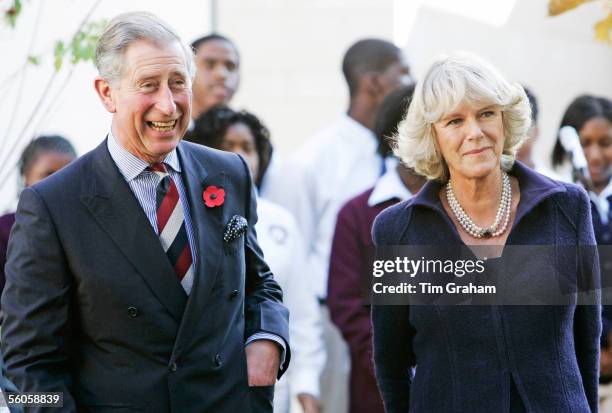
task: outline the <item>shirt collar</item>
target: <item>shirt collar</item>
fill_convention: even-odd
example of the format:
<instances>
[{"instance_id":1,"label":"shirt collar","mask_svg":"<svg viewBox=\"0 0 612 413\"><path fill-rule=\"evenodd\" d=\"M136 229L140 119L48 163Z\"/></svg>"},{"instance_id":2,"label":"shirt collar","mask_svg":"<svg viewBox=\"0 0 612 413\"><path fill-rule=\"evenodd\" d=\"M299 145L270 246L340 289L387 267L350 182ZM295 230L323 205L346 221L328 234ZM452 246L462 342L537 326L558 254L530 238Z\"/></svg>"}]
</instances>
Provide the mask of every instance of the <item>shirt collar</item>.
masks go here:
<instances>
[{"instance_id":1,"label":"shirt collar","mask_svg":"<svg viewBox=\"0 0 612 413\"><path fill-rule=\"evenodd\" d=\"M346 136L347 136L353 139L365 142L369 144L375 144L376 148L378 147L378 141L373 131L369 129L357 121L346 114L343 114L340 120L342 127L346 132Z\"/></svg>"},{"instance_id":2,"label":"shirt collar","mask_svg":"<svg viewBox=\"0 0 612 413\"><path fill-rule=\"evenodd\" d=\"M598 194L593 193L595 192L590 191L590 194L595 197L600 199L601 200L605 200L610 196L612 195L612 178L611 178L606 187Z\"/></svg>"},{"instance_id":3,"label":"shirt collar","mask_svg":"<svg viewBox=\"0 0 612 413\"><path fill-rule=\"evenodd\" d=\"M397 158L390 157L385 160L387 172L379 178L375 185L373 190L368 199L368 205L372 207L393 199L398 199L401 201L411 198L412 194L404 184L401 179L397 170L398 164Z\"/></svg>"},{"instance_id":4,"label":"shirt collar","mask_svg":"<svg viewBox=\"0 0 612 413\"><path fill-rule=\"evenodd\" d=\"M608 224L608 219L610 204L608 198L612 196L612 177L607 186L598 194L594 193L593 191L589 191L589 196L591 200L594 204L600 216L600 218L604 224Z\"/></svg>"},{"instance_id":5,"label":"shirt collar","mask_svg":"<svg viewBox=\"0 0 612 413\"><path fill-rule=\"evenodd\" d=\"M114 162L115 162L124 178L128 182L130 182L143 172L149 165L147 162L137 157L118 143L111 130L108 134L107 145L110 154ZM176 172L181 172L180 164L177 154L176 147L164 158L163 163L170 167Z\"/></svg>"}]
</instances>

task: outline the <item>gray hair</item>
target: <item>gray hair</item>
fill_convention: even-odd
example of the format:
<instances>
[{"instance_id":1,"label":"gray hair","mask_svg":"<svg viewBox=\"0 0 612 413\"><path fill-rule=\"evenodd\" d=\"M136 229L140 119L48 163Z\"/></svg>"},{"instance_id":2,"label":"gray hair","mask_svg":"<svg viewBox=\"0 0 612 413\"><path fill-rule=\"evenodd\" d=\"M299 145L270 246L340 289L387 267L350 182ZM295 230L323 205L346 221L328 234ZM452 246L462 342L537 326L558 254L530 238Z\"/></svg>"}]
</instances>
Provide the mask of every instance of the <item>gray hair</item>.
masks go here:
<instances>
[{"instance_id":1,"label":"gray hair","mask_svg":"<svg viewBox=\"0 0 612 413\"><path fill-rule=\"evenodd\" d=\"M394 152L406 165L427 178L444 182L449 178L449 171L436 142L433 124L441 119L462 103L493 105L500 106L503 116L504 142L501 160L501 168L506 171L510 170L514 162L516 153L524 141L531 122L531 110L527 96L520 84L507 82L498 71L490 64L477 56L461 52L456 52L450 55L439 56L429 68L422 82L418 83L413 99L404 118L398 127L398 133L395 137Z\"/></svg>"},{"instance_id":2,"label":"gray hair","mask_svg":"<svg viewBox=\"0 0 612 413\"><path fill-rule=\"evenodd\" d=\"M146 40L158 45L166 45L178 42L184 51L186 68L191 80L195 77L195 65L193 59L193 51L183 43L174 30L166 23L151 13L147 12L131 12L118 15L109 22L100 39L95 52L95 63L100 75L110 83L115 84L120 80L124 69L124 58L125 52L132 43L139 40Z\"/></svg>"}]
</instances>

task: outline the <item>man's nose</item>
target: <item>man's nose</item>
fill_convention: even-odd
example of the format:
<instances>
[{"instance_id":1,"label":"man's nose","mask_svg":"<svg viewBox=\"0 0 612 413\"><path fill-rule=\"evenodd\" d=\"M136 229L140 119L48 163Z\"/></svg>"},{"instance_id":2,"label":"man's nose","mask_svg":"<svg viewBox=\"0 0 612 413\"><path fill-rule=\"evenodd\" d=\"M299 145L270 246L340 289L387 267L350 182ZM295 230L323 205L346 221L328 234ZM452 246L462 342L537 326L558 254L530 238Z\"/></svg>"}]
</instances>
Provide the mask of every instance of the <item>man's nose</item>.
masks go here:
<instances>
[{"instance_id":1,"label":"man's nose","mask_svg":"<svg viewBox=\"0 0 612 413\"><path fill-rule=\"evenodd\" d=\"M159 110L165 115L169 116L175 113L176 109L176 105L173 94L169 87L161 87L158 93L156 105Z\"/></svg>"},{"instance_id":2,"label":"man's nose","mask_svg":"<svg viewBox=\"0 0 612 413\"><path fill-rule=\"evenodd\" d=\"M215 70L214 72L216 77L220 79L225 79L227 78L229 74L229 70L226 66L222 64L218 64L217 66L216 64Z\"/></svg>"}]
</instances>

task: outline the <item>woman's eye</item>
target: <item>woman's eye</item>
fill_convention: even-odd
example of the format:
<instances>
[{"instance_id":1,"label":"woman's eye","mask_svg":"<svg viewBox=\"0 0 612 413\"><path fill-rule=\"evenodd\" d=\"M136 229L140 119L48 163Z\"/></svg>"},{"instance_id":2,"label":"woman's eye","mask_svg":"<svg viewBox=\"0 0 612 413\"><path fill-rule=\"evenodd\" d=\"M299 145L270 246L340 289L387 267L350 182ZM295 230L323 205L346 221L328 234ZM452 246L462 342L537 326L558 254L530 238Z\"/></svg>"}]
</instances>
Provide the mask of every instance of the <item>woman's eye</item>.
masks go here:
<instances>
[{"instance_id":1,"label":"woman's eye","mask_svg":"<svg viewBox=\"0 0 612 413\"><path fill-rule=\"evenodd\" d=\"M495 112L493 111L486 111L482 113L481 116L487 118L487 117L491 117L495 115Z\"/></svg>"},{"instance_id":2,"label":"woman's eye","mask_svg":"<svg viewBox=\"0 0 612 413\"><path fill-rule=\"evenodd\" d=\"M453 119L451 119L451 120L447 122L447 126L450 126L459 125L461 121L461 119L457 118Z\"/></svg>"}]
</instances>

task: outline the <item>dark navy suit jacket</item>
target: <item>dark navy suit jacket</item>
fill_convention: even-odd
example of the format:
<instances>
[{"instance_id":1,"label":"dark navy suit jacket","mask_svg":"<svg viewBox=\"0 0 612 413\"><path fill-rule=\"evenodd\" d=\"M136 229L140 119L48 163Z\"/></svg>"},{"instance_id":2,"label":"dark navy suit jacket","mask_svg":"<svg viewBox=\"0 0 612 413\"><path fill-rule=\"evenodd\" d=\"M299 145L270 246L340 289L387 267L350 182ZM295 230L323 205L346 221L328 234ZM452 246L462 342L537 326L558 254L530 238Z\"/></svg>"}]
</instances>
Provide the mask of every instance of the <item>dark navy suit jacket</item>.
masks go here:
<instances>
[{"instance_id":1,"label":"dark navy suit jacket","mask_svg":"<svg viewBox=\"0 0 612 413\"><path fill-rule=\"evenodd\" d=\"M527 306L385 306L375 305L372 313L374 336L374 356L377 379L387 412L449 412L596 412L598 403L599 340L601 329L601 305ZM595 245L588 195L580 187L553 181L516 162L511 172L519 181L521 198L516 216L506 245ZM373 230L375 245L463 245L460 236L439 200L440 183L429 182L410 200L386 209L376 219ZM591 261L585 268L597 279L599 272L597 255L593 254ZM526 274L535 278L543 274Z\"/></svg>"},{"instance_id":2,"label":"dark navy suit jacket","mask_svg":"<svg viewBox=\"0 0 612 413\"><path fill-rule=\"evenodd\" d=\"M103 144L55 174L22 192L9 246L2 306L5 316L2 328L2 347L6 376L22 392L64 392L64 411L167 412L249 412L255 397L248 385L244 344L245 338L261 331L277 334L288 344L288 312L281 302L282 293L264 260L255 235L256 203L248 168L239 156L182 141L177 148L195 232L198 259L193 289L188 297L180 284L146 215ZM246 234L228 243L223 240L225 226L234 214L247 218L249 228ZM202 198L203 189L211 185L224 188L226 196L223 206L207 208Z\"/></svg>"}]
</instances>

